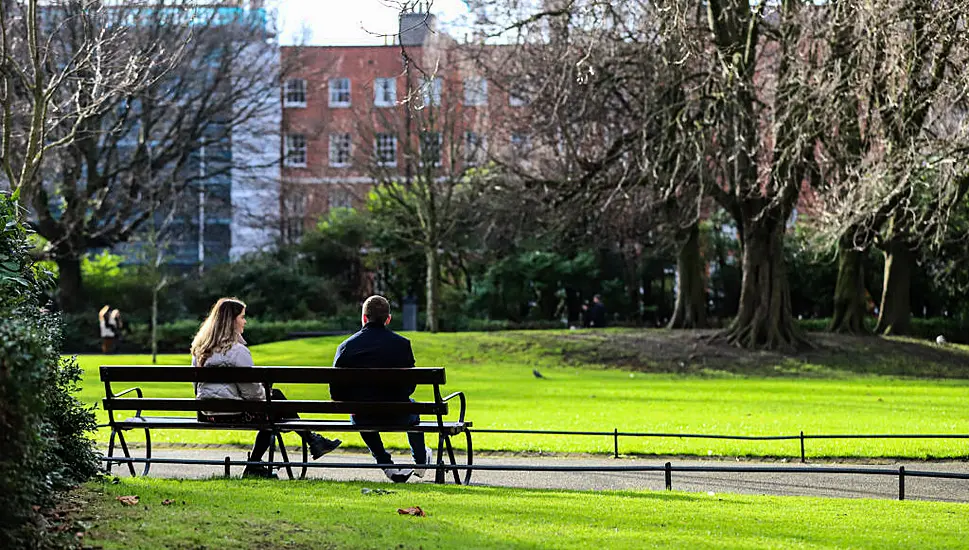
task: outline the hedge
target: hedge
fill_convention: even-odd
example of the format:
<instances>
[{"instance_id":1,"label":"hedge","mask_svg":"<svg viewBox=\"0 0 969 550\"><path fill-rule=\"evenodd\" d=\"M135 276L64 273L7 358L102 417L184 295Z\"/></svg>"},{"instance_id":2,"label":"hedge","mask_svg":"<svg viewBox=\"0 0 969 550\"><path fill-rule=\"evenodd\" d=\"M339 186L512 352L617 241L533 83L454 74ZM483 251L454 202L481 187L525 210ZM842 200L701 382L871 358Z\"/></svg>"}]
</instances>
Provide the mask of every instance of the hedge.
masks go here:
<instances>
[{"instance_id":1,"label":"hedge","mask_svg":"<svg viewBox=\"0 0 969 550\"><path fill-rule=\"evenodd\" d=\"M54 506L58 493L92 477L99 466L89 433L96 427L94 414L74 397L82 372L73 359L62 359L60 346L61 328L59 318L42 307L43 291L51 280L36 270L30 257L31 248L18 206L12 197L0 193L0 499L0 549L64 547L67 542L60 537L71 534L48 531L40 511Z\"/></svg>"}]
</instances>

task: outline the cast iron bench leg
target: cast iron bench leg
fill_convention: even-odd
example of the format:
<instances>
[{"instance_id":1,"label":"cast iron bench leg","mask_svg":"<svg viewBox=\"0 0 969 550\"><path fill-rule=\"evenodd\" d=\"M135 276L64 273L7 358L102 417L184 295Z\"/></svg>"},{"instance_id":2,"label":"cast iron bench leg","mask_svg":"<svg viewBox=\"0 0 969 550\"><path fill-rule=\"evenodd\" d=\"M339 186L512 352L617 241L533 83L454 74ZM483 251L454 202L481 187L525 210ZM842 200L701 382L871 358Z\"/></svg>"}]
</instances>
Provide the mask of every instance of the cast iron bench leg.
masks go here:
<instances>
[{"instance_id":1,"label":"cast iron bench leg","mask_svg":"<svg viewBox=\"0 0 969 550\"><path fill-rule=\"evenodd\" d=\"M122 431L118 431L118 437L123 451L126 458L130 459L131 457ZM128 461L127 464L131 477L136 477L134 465L132 462Z\"/></svg>"},{"instance_id":2,"label":"cast iron bench leg","mask_svg":"<svg viewBox=\"0 0 969 550\"><path fill-rule=\"evenodd\" d=\"M465 475L464 484L469 485L472 473L472 469L470 467L473 463L473 457L472 436L470 430L465 430L466 439L467 443L467 464L469 467L466 471Z\"/></svg>"},{"instance_id":3,"label":"cast iron bench leg","mask_svg":"<svg viewBox=\"0 0 969 550\"><path fill-rule=\"evenodd\" d=\"M146 460L144 469L142 475L147 476L149 472L151 465L151 445L150 430L147 428L145 428L146 448Z\"/></svg>"},{"instance_id":4,"label":"cast iron bench leg","mask_svg":"<svg viewBox=\"0 0 969 550\"><path fill-rule=\"evenodd\" d=\"M439 438L437 454L437 468L435 474L435 483L441 484L445 483L445 474L443 453L444 449L444 435L439 433Z\"/></svg>"},{"instance_id":5,"label":"cast iron bench leg","mask_svg":"<svg viewBox=\"0 0 969 550\"><path fill-rule=\"evenodd\" d=\"M301 469L300 480L305 479L308 469L306 465L308 462L308 446L305 440L302 440L302 461L304 464Z\"/></svg>"},{"instance_id":6,"label":"cast iron bench leg","mask_svg":"<svg viewBox=\"0 0 969 550\"><path fill-rule=\"evenodd\" d=\"M294 475L290 463L281 432L278 431L274 433L279 444L280 452L282 459L286 464L285 468L289 479L293 479Z\"/></svg>"},{"instance_id":7,"label":"cast iron bench leg","mask_svg":"<svg viewBox=\"0 0 969 550\"><path fill-rule=\"evenodd\" d=\"M456 461L451 441L449 435L444 435L444 437L451 466L457 466ZM452 472L455 483L456 484L460 485L461 483L459 470L455 468L452 468Z\"/></svg>"},{"instance_id":8,"label":"cast iron bench leg","mask_svg":"<svg viewBox=\"0 0 969 550\"><path fill-rule=\"evenodd\" d=\"M115 461L109 460L115 455L113 455L117 430L112 428L111 435L109 439L109 445L107 455L108 460L107 461L106 472L110 474L112 470L112 467Z\"/></svg>"}]
</instances>

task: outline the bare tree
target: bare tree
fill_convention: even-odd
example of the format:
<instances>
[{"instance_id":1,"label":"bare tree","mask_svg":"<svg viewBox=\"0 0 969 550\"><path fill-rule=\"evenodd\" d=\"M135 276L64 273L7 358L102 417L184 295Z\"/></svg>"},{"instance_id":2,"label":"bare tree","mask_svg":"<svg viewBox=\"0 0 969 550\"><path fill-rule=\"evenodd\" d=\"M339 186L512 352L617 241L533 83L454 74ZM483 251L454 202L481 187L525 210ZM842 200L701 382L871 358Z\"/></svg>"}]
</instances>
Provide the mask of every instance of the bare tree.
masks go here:
<instances>
[{"instance_id":1,"label":"bare tree","mask_svg":"<svg viewBox=\"0 0 969 550\"><path fill-rule=\"evenodd\" d=\"M677 303L670 325L673 329L706 326L706 300L697 224L702 208L704 134L697 127L702 118L697 97L701 81L694 63L687 59L682 36L672 31L687 11L670 18L662 5L642 1L610 2L591 0L547 2L533 13L519 13L510 19L490 16L512 6L499 0L474 2L488 33L511 41L497 60L485 56L481 62L496 85L528 100L528 109L517 123L533 132L545 147L536 149L524 165L516 159L498 163L506 173L539 187L556 190L560 215L575 222L596 224L599 236L611 238L625 250L632 224L640 224L635 250L647 242L669 242L679 249ZM629 277L630 293L640 286ZM571 212L584 212L584 218L575 219Z\"/></svg>"},{"instance_id":2,"label":"bare tree","mask_svg":"<svg viewBox=\"0 0 969 550\"><path fill-rule=\"evenodd\" d=\"M910 321L910 275L918 247L932 248L941 242L949 218L969 188L969 120L966 116L966 96L969 86L964 67L969 58L969 5L955 1L927 3L910 0L882 0L874 2L840 2L825 11L830 54L824 66L825 79L837 84L838 107L826 125L838 131L825 132L822 167L826 174L819 192L822 238L836 238L839 245L839 273L832 330L860 333L865 330L861 320L864 313L862 257L873 244L884 251L886 262L877 333L906 333Z\"/></svg>"},{"instance_id":3,"label":"bare tree","mask_svg":"<svg viewBox=\"0 0 969 550\"><path fill-rule=\"evenodd\" d=\"M107 28L103 23L107 13L96 3L69 2L54 4L32 0L21 1L5 0L0 3L0 107L2 111L2 142L0 146L0 164L10 188L27 202L41 185L39 174L46 153L70 143L86 123L101 112L115 97L138 89L149 80L154 69L165 64L156 62L152 51L119 53L131 35L130 29L122 27Z\"/></svg>"},{"instance_id":4,"label":"bare tree","mask_svg":"<svg viewBox=\"0 0 969 550\"><path fill-rule=\"evenodd\" d=\"M129 240L153 213L173 201L181 202L183 214L208 199L208 209L221 209L230 215L227 192L220 202L207 197L209 181L219 176L278 165L278 154L258 156L240 154L240 144L252 143L251 135L278 133L278 118L271 116L279 101L279 56L259 14L225 6L198 6L188 0L178 3L150 1L100 6L97 19L84 18L86 8L78 2L66 5L70 17L62 18L56 9L48 15L60 31L48 48L51 67L85 52L111 49L119 67L137 66L143 76L137 86L110 89L96 95L98 68L83 67L74 100L80 106L50 126L49 132L63 146L41 166L42 181L21 193L21 201L32 209L38 233L49 241L49 253L59 266L61 305L68 310L74 308L81 293L80 258L91 247L109 247ZM105 44L90 35L122 35L117 43ZM69 95L62 91L53 97L67 101Z\"/></svg>"},{"instance_id":5,"label":"bare tree","mask_svg":"<svg viewBox=\"0 0 969 550\"><path fill-rule=\"evenodd\" d=\"M439 329L439 307L442 257L454 253L457 229L472 217L485 182L480 170L487 143L477 137L486 135L481 126L484 119L476 109L465 107L460 82L455 79L460 59L445 36L424 44L419 57L402 47L405 94L396 109L373 109L359 117L364 142L371 144L368 171L375 184L376 214L390 218L389 226L399 238L423 250L426 268L426 323L428 331L435 332Z\"/></svg>"}]
</instances>

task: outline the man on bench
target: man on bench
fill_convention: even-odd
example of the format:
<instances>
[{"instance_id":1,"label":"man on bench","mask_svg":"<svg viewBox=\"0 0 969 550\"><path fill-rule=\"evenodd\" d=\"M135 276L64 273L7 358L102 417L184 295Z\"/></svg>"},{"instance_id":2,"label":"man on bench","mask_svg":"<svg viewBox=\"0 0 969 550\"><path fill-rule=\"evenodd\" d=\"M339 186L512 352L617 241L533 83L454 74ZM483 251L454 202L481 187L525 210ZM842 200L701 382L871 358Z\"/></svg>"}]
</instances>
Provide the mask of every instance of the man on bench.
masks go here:
<instances>
[{"instance_id":1,"label":"man on bench","mask_svg":"<svg viewBox=\"0 0 969 550\"><path fill-rule=\"evenodd\" d=\"M373 295L364 302L362 310L362 329L340 344L335 354L333 368L414 368L415 360L410 341L386 328L391 319L389 302L383 296ZM351 386L335 383L330 385L331 399L341 401L411 401L410 396L416 390L413 384L403 386L375 381L364 386ZM386 476L396 483L406 482L412 474L422 478L426 469L397 468L385 448L379 432L361 430L361 436L378 464L388 466L383 470ZM351 421L358 426L409 426L418 424L421 420L417 414L393 415L351 414ZM432 451L425 445L423 432L414 431L407 434L413 458L417 465L426 465L432 461Z\"/></svg>"}]
</instances>

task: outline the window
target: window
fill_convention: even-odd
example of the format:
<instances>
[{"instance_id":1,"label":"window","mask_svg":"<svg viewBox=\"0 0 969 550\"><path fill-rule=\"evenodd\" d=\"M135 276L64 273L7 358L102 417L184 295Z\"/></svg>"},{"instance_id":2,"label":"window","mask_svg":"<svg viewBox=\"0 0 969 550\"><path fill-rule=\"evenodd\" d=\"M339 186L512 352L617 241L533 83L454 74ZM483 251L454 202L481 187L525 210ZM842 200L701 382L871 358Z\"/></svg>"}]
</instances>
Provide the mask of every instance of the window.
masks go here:
<instances>
[{"instance_id":1,"label":"window","mask_svg":"<svg viewBox=\"0 0 969 550\"><path fill-rule=\"evenodd\" d=\"M431 79L426 79L422 87L422 92L425 106L440 106L443 83L441 78L435 78Z\"/></svg>"},{"instance_id":2,"label":"window","mask_svg":"<svg viewBox=\"0 0 969 550\"><path fill-rule=\"evenodd\" d=\"M376 78L374 85L374 105L381 107L393 107L396 103L396 78Z\"/></svg>"},{"instance_id":3,"label":"window","mask_svg":"<svg viewBox=\"0 0 969 550\"><path fill-rule=\"evenodd\" d=\"M351 161L351 139L349 133L342 133L338 134L330 134L329 139L329 165L333 167L342 167L349 166Z\"/></svg>"},{"instance_id":4,"label":"window","mask_svg":"<svg viewBox=\"0 0 969 550\"><path fill-rule=\"evenodd\" d=\"M339 208L352 208L352 197L348 190L333 188L328 191L328 205L330 209Z\"/></svg>"},{"instance_id":5,"label":"window","mask_svg":"<svg viewBox=\"0 0 969 550\"><path fill-rule=\"evenodd\" d=\"M442 141L440 132L422 132L421 137L420 146L421 162L425 165L440 166L441 162L441 145Z\"/></svg>"},{"instance_id":6,"label":"window","mask_svg":"<svg viewBox=\"0 0 969 550\"><path fill-rule=\"evenodd\" d=\"M465 164L468 166L475 166L481 163L485 153L485 142L484 137L474 132L466 132L465 137Z\"/></svg>"},{"instance_id":7,"label":"window","mask_svg":"<svg viewBox=\"0 0 969 550\"><path fill-rule=\"evenodd\" d=\"M397 137L392 134L377 134L375 146L376 160L377 164L383 166L396 166L397 162Z\"/></svg>"},{"instance_id":8,"label":"window","mask_svg":"<svg viewBox=\"0 0 969 550\"><path fill-rule=\"evenodd\" d=\"M351 103L351 87L349 78L335 78L329 80L329 107L349 107Z\"/></svg>"},{"instance_id":9,"label":"window","mask_svg":"<svg viewBox=\"0 0 969 550\"><path fill-rule=\"evenodd\" d=\"M306 107L306 81L302 79L290 79L285 82L284 91L284 107Z\"/></svg>"},{"instance_id":10,"label":"window","mask_svg":"<svg viewBox=\"0 0 969 550\"><path fill-rule=\"evenodd\" d=\"M480 77L469 77L464 79L464 104L467 106L482 106L487 104L487 80Z\"/></svg>"},{"instance_id":11,"label":"window","mask_svg":"<svg viewBox=\"0 0 969 550\"><path fill-rule=\"evenodd\" d=\"M306 199L306 195L294 190L286 194L284 200L284 237L288 243L294 243L298 242L303 233L305 221Z\"/></svg>"},{"instance_id":12,"label":"window","mask_svg":"<svg viewBox=\"0 0 969 550\"><path fill-rule=\"evenodd\" d=\"M285 144L285 165L291 167L305 167L307 164L307 148L305 135L300 134L287 134Z\"/></svg>"}]
</instances>

